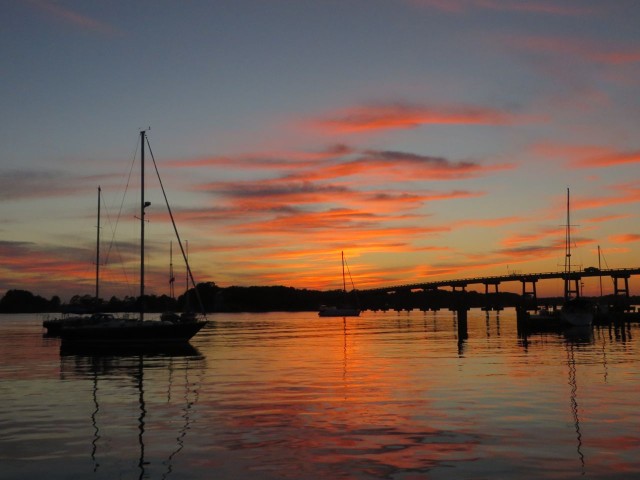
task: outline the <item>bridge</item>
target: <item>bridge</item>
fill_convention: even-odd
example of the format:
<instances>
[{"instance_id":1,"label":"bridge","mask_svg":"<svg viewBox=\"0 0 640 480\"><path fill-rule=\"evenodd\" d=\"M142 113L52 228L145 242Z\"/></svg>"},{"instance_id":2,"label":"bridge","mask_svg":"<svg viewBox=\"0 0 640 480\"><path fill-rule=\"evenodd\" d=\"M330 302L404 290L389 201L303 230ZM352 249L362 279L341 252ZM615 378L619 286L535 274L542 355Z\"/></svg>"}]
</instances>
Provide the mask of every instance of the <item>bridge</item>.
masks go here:
<instances>
[{"instance_id":1,"label":"bridge","mask_svg":"<svg viewBox=\"0 0 640 480\"><path fill-rule=\"evenodd\" d=\"M522 288L523 309L534 310L538 307L536 283L541 280L552 279L562 279L565 283L565 296L580 296L579 284L582 278L591 277L611 277L614 284L614 296L621 300L629 299L629 279L634 275L640 275L640 268L608 269L599 269L591 267L583 270L568 273L562 272L528 273L513 273L508 275L479 277L435 281L359 290L359 294L369 295L388 294L399 294L418 291L433 291L448 287L454 292L465 292L468 285L484 285L487 298L499 293L499 285L508 282L521 282ZM491 305L488 301L485 309L502 309L499 305ZM461 306L456 306L455 310L460 310Z\"/></svg>"}]
</instances>

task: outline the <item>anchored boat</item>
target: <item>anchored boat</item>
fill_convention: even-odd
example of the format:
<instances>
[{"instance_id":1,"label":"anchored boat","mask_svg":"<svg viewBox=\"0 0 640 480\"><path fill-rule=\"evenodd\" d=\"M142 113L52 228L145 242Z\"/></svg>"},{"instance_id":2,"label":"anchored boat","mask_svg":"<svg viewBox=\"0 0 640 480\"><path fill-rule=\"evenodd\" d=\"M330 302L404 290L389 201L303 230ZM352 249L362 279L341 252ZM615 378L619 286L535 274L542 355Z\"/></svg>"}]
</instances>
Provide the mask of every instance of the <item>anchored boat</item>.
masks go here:
<instances>
[{"instance_id":1,"label":"anchored boat","mask_svg":"<svg viewBox=\"0 0 640 480\"><path fill-rule=\"evenodd\" d=\"M155 343L174 343L187 342L204 327L207 319L200 319L195 316L183 316L167 317L157 320L145 320L144 298L145 290L145 209L150 206L150 202L145 201L145 181L144 177L145 161L145 146L148 142L145 131L140 131L141 155L141 180L140 223L141 244L140 251L140 310L137 318L126 316L117 316L109 314L95 314L89 317L66 322L62 320L57 326L63 344L76 343L111 343L115 344L132 343L138 344ZM167 200L167 205L179 245L183 253L189 276L195 288L195 283L181 243L171 210ZM167 197L160 181L165 201ZM96 286L96 296L98 291Z\"/></svg>"}]
</instances>

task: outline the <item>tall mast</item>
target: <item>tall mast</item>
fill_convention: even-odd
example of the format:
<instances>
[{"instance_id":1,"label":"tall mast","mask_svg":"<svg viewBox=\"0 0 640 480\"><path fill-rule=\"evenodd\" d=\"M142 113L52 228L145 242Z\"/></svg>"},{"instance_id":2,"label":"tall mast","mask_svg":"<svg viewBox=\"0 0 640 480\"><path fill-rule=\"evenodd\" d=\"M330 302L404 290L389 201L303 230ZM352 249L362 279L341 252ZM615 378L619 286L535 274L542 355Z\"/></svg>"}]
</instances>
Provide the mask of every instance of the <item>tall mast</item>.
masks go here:
<instances>
[{"instance_id":1,"label":"tall mast","mask_svg":"<svg viewBox=\"0 0 640 480\"><path fill-rule=\"evenodd\" d=\"M565 273L570 274L571 272L571 236L570 227L571 229L570 220L570 192L568 187L567 189L567 198L566 213L567 217L565 247Z\"/></svg>"},{"instance_id":2,"label":"tall mast","mask_svg":"<svg viewBox=\"0 0 640 480\"><path fill-rule=\"evenodd\" d=\"M95 299L96 307L98 306L99 298L99 280L100 258L100 234L101 204L101 188L102 187L98 186L98 198L97 221L97 229L96 252L96 268L95 291Z\"/></svg>"},{"instance_id":3,"label":"tall mast","mask_svg":"<svg viewBox=\"0 0 640 480\"><path fill-rule=\"evenodd\" d=\"M144 275L144 269L145 265L144 256L145 251L144 247L145 241L145 219L144 221L146 203L145 202L145 182L144 178L145 164L145 132L144 130L140 132L141 150L141 194L140 217L141 240L140 245L140 321L144 321L144 294L145 290Z\"/></svg>"},{"instance_id":4,"label":"tall mast","mask_svg":"<svg viewBox=\"0 0 640 480\"><path fill-rule=\"evenodd\" d=\"M576 298L580 296L580 292L578 286L578 278L573 279L575 282L575 288L571 287L572 278L571 277L571 234L570 211L570 191L567 187L566 217L565 252L565 268L564 295L565 301L569 300L575 296Z\"/></svg>"}]
</instances>

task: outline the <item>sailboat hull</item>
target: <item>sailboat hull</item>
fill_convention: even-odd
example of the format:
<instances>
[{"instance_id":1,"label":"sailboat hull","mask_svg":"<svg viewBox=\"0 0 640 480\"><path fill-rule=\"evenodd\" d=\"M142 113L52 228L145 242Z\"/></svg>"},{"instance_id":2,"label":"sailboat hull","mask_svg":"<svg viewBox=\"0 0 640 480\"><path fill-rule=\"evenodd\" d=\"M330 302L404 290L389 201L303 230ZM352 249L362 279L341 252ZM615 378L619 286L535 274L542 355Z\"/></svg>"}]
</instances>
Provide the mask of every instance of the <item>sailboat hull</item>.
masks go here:
<instances>
[{"instance_id":1,"label":"sailboat hull","mask_svg":"<svg viewBox=\"0 0 640 480\"><path fill-rule=\"evenodd\" d=\"M204 327L206 321L200 321L180 323L175 323L156 321L119 320L114 322L96 325L90 325L79 327L61 328L59 335L63 343L89 342L102 344L113 343L126 343L130 344L151 343L176 343L187 342Z\"/></svg>"},{"instance_id":2,"label":"sailboat hull","mask_svg":"<svg viewBox=\"0 0 640 480\"><path fill-rule=\"evenodd\" d=\"M566 323L572 326L588 326L592 325L593 321L593 313L589 312L561 312L561 319Z\"/></svg>"},{"instance_id":3,"label":"sailboat hull","mask_svg":"<svg viewBox=\"0 0 640 480\"><path fill-rule=\"evenodd\" d=\"M561 319L566 323L572 326L590 326L593 322L594 315L593 308L589 302L584 299L579 297L567 301L563 306L560 313Z\"/></svg>"}]
</instances>

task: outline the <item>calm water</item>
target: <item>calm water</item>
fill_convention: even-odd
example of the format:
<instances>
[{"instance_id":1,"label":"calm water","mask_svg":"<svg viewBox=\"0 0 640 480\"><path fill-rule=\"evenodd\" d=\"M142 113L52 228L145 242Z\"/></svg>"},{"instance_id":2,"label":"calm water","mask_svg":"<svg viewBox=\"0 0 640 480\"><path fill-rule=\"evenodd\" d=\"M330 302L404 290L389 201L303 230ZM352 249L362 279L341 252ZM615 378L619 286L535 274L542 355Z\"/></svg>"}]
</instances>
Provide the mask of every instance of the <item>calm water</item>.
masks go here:
<instances>
[{"instance_id":1,"label":"calm water","mask_svg":"<svg viewBox=\"0 0 640 480\"><path fill-rule=\"evenodd\" d=\"M513 310L487 316L482 311L469 312L468 338L460 341L455 316L450 312L365 312L359 319L320 319L313 313L212 315L210 324L194 338L188 351L104 355L61 351L59 340L42 338L41 317L34 315L0 315L0 478L94 479L336 479L631 478L640 476L640 397L639 326L593 329L590 333L534 334L524 338L518 337Z\"/></svg>"}]
</instances>

